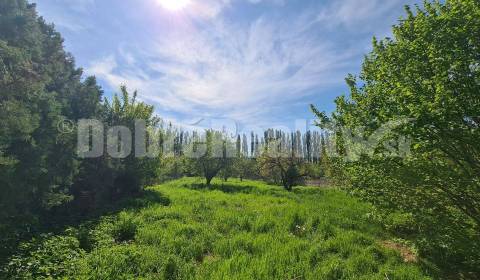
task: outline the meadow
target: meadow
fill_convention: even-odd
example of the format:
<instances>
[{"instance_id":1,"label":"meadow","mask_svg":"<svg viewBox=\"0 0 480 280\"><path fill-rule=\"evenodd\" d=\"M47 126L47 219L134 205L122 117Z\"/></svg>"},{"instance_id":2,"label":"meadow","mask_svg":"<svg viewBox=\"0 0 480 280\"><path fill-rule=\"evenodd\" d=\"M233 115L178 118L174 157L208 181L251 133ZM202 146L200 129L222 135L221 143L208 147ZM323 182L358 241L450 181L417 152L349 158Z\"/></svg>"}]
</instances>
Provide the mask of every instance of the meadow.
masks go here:
<instances>
[{"instance_id":1,"label":"meadow","mask_svg":"<svg viewBox=\"0 0 480 280\"><path fill-rule=\"evenodd\" d=\"M199 178L185 178L148 188L141 197L130 200L123 210L85 222L78 226L69 228L59 234L48 234L22 245L19 253L11 259L4 272L8 279L221 279L393 279L397 280L430 279L414 261L408 263L398 250L388 249L385 243L393 238L369 217L373 207L351 197L341 190L332 188L300 187L288 192L277 186L271 186L261 182L233 180L229 182L215 181L207 188Z\"/></svg>"}]
</instances>

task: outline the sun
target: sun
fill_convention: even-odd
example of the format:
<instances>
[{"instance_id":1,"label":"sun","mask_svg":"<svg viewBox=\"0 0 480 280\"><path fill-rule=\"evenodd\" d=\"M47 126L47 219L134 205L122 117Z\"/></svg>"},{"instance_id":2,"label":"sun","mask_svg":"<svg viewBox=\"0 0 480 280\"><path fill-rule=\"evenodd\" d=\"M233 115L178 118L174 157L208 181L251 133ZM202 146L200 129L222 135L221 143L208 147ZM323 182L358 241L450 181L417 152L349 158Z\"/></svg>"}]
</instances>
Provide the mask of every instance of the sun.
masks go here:
<instances>
[{"instance_id":1,"label":"sun","mask_svg":"<svg viewBox=\"0 0 480 280\"><path fill-rule=\"evenodd\" d=\"M164 8L169 10L172 11L178 11L183 9L188 5L190 4L191 0L157 0Z\"/></svg>"}]
</instances>

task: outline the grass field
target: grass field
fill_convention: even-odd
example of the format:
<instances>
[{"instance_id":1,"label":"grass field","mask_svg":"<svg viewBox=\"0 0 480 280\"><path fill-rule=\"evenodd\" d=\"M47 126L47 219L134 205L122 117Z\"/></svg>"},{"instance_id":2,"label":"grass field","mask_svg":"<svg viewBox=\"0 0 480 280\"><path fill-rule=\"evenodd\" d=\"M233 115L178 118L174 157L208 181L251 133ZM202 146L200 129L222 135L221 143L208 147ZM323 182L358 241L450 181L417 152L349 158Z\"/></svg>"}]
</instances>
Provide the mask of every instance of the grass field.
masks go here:
<instances>
[{"instance_id":1,"label":"grass field","mask_svg":"<svg viewBox=\"0 0 480 280\"><path fill-rule=\"evenodd\" d=\"M66 230L62 235L49 235L23 246L23 252L12 259L7 271L11 277L39 278L43 277L87 279L318 279L384 279L396 280L429 279L415 263L406 264L398 252L386 248L380 244L390 238L381 227L368 220L369 205L359 202L339 190L312 188L298 188L290 194L281 188L254 181L222 183L218 180L209 188L204 187L199 179L186 178L150 188L145 197L132 202L129 207L117 214L103 217L79 227Z\"/></svg>"}]
</instances>

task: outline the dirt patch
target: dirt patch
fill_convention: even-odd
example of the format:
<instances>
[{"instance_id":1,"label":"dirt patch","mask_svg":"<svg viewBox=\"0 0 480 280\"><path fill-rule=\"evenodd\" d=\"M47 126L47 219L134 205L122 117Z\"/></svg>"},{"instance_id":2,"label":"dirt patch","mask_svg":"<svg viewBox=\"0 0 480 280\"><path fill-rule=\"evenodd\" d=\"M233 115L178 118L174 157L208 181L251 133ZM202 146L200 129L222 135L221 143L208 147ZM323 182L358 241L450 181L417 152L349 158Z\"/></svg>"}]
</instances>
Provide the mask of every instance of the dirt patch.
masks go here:
<instances>
[{"instance_id":1,"label":"dirt patch","mask_svg":"<svg viewBox=\"0 0 480 280\"><path fill-rule=\"evenodd\" d=\"M380 243L383 247L394 250L400 253L405 263L417 263L418 261L418 256L413 252L411 248L410 248L405 245L391 241L384 241Z\"/></svg>"}]
</instances>

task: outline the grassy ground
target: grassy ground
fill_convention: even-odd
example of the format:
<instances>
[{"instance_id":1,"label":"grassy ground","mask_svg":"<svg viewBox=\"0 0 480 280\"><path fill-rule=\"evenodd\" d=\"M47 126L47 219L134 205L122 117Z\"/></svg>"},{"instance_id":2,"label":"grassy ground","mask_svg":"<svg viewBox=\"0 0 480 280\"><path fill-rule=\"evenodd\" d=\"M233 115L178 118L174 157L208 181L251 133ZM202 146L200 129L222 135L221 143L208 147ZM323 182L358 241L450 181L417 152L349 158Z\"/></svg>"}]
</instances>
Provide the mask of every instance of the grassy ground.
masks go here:
<instances>
[{"instance_id":1,"label":"grassy ground","mask_svg":"<svg viewBox=\"0 0 480 280\"><path fill-rule=\"evenodd\" d=\"M64 277L82 279L314 279L428 279L417 265L405 263L398 252L381 245L388 237L381 227L369 221L368 214L371 210L369 205L357 201L338 190L311 188L299 188L290 194L279 187L268 186L262 183L249 181L245 182L234 181L224 184L218 181L210 188L205 188L198 179L186 178L151 188L146 197L133 202L130 208L116 215L107 216L80 227L67 230L64 234L56 236L48 235L24 246L22 253L12 259L5 275L12 277L40 278L49 275L53 278Z\"/></svg>"}]
</instances>

